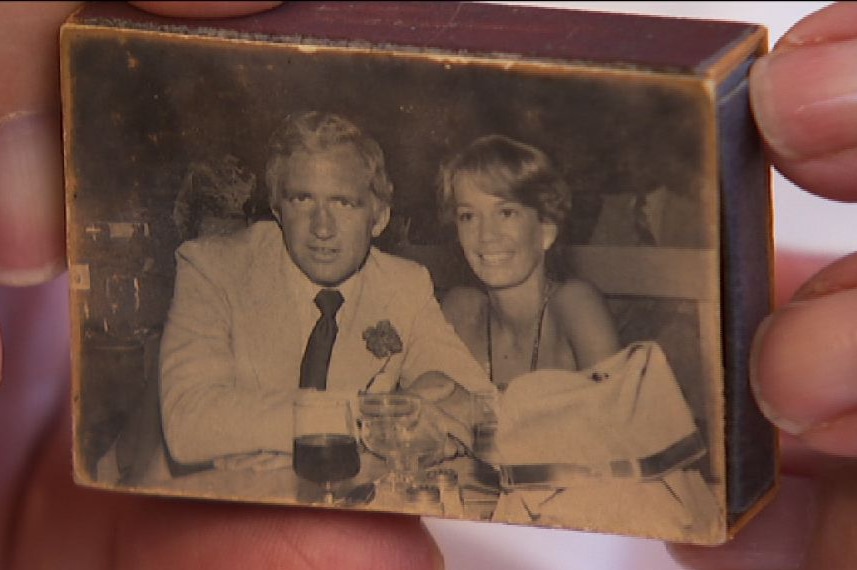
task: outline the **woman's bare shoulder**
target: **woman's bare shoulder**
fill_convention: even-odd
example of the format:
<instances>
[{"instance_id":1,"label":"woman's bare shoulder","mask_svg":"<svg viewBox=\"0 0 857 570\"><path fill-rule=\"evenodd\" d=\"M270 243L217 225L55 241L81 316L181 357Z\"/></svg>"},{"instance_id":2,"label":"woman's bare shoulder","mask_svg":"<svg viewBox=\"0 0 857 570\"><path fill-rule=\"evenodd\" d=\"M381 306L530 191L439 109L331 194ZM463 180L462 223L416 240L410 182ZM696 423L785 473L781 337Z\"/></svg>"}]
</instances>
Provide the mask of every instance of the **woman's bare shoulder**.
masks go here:
<instances>
[{"instance_id":1,"label":"woman's bare shoulder","mask_svg":"<svg viewBox=\"0 0 857 570\"><path fill-rule=\"evenodd\" d=\"M586 280L578 279L569 279L559 284L554 291L549 302L551 311L555 315L559 317L563 329L567 330L571 327L585 327L594 319L598 321L611 321L606 300L602 292L594 285Z\"/></svg>"},{"instance_id":2,"label":"woman's bare shoulder","mask_svg":"<svg viewBox=\"0 0 857 570\"><path fill-rule=\"evenodd\" d=\"M566 337L575 354L579 368L587 368L618 351L620 343L613 317L604 296L596 286L584 280L572 279L560 284L551 300L551 312L558 321L557 325L562 334Z\"/></svg>"},{"instance_id":3,"label":"woman's bare shoulder","mask_svg":"<svg viewBox=\"0 0 857 570\"><path fill-rule=\"evenodd\" d=\"M593 303L604 304L604 295L596 286L585 280L573 278L562 282L557 285L551 297L551 303L558 308L567 307L572 308L581 304Z\"/></svg>"}]
</instances>

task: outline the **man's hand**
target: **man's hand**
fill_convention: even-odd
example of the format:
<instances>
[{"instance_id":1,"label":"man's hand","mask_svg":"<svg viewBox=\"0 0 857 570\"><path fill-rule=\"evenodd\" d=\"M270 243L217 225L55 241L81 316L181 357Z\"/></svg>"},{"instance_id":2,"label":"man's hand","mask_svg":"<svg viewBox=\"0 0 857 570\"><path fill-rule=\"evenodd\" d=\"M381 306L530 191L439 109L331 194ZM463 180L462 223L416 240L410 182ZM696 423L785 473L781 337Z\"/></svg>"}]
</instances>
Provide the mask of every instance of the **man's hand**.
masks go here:
<instances>
[{"instance_id":1,"label":"man's hand","mask_svg":"<svg viewBox=\"0 0 857 570\"><path fill-rule=\"evenodd\" d=\"M423 374L408 386L406 392L420 396L426 403L423 413L424 419L444 427L446 431L467 447L472 448L473 442L472 428L470 419L472 414L470 393L444 374L437 372L428 372ZM454 441L449 439L444 453L448 456L456 454L460 451Z\"/></svg>"}]
</instances>

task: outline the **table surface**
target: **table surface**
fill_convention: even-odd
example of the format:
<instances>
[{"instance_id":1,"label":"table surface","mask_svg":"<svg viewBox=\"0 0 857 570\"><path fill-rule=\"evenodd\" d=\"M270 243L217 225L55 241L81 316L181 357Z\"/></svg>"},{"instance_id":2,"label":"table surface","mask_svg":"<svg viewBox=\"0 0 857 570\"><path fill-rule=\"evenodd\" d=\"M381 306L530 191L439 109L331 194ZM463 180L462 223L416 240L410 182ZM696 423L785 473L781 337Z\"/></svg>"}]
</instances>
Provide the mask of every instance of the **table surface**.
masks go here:
<instances>
[{"instance_id":1,"label":"table surface","mask_svg":"<svg viewBox=\"0 0 857 570\"><path fill-rule=\"evenodd\" d=\"M333 507L392 512L405 512L435 516L445 516L477 521L490 519L499 495L499 490L480 481L476 471L477 465L474 460L464 457L444 461L427 469L452 469L458 476L457 490L462 500L463 512L459 513L452 511L445 513L436 510L431 506L419 507L407 501L405 488L394 489L388 483L388 471L383 461L364 451L361 455L361 471L353 478L336 485ZM239 459L233 463L243 466L239 468L216 468L146 484L171 495L223 500L246 501L281 504L325 506L321 487L298 476L287 461L273 468L268 468L265 461L252 462L252 458ZM376 487L369 503L363 503L356 498L366 495L366 486ZM416 484L420 484L426 469L416 475Z\"/></svg>"}]
</instances>

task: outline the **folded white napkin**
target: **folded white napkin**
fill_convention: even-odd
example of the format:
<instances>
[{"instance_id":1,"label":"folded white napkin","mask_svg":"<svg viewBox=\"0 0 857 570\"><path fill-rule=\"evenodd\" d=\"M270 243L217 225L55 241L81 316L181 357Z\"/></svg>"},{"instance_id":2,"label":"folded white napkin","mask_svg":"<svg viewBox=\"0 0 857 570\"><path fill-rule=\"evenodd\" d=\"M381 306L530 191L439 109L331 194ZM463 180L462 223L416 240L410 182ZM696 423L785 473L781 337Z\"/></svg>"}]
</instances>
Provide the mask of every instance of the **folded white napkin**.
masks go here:
<instances>
[{"instance_id":1,"label":"folded white napkin","mask_svg":"<svg viewBox=\"0 0 857 570\"><path fill-rule=\"evenodd\" d=\"M634 343L590 369L582 371L540 370L515 378L499 399L496 444L504 475L505 491L493 519L508 522L534 522L548 526L571 526L594 530L684 538L690 529L711 529L719 519L718 500L696 469L688 467L705 453L704 443L661 348L654 342Z\"/></svg>"},{"instance_id":2,"label":"folded white napkin","mask_svg":"<svg viewBox=\"0 0 857 570\"><path fill-rule=\"evenodd\" d=\"M628 460L636 470L642 460L650 473L657 455L688 438L697 437L696 425L663 352L655 342L640 342L631 345L588 370L573 372L558 370L539 370L514 379L499 400L498 427L496 444L503 464L549 463L571 463L609 469L611 462Z\"/></svg>"}]
</instances>

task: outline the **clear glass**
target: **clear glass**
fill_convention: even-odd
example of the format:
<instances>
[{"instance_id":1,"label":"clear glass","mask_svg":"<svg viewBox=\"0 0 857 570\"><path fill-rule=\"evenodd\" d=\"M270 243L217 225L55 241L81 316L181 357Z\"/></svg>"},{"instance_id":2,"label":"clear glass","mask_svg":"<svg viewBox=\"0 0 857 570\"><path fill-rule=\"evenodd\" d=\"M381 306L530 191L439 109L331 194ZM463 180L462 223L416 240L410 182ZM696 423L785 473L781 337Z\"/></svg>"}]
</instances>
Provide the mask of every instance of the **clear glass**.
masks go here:
<instances>
[{"instance_id":1,"label":"clear glass","mask_svg":"<svg viewBox=\"0 0 857 570\"><path fill-rule=\"evenodd\" d=\"M399 393L365 394L360 396L361 430L361 439L368 450L385 459L389 472L384 481L396 489L403 491L413 484L421 470L440 461L442 457L445 434L439 427L423 420L422 408L424 404L418 396Z\"/></svg>"},{"instance_id":2,"label":"clear glass","mask_svg":"<svg viewBox=\"0 0 857 570\"><path fill-rule=\"evenodd\" d=\"M500 461L497 451L496 440L496 434L498 427L497 409L499 398L497 391L478 392L471 395L471 415L470 420L473 432L473 452L478 461L474 470L474 475L479 482L492 487L499 486L499 476L498 465Z\"/></svg>"},{"instance_id":3,"label":"clear glass","mask_svg":"<svg viewBox=\"0 0 857 570\"><path fill-rule=\"evenodd\" d=\"M474 455L492 464L496 459L496 450L495 439L498 423L497 412L498 396L496 392L478 392L471 395L471 423L474 439Z\"/></svg>"}]
</instances>

